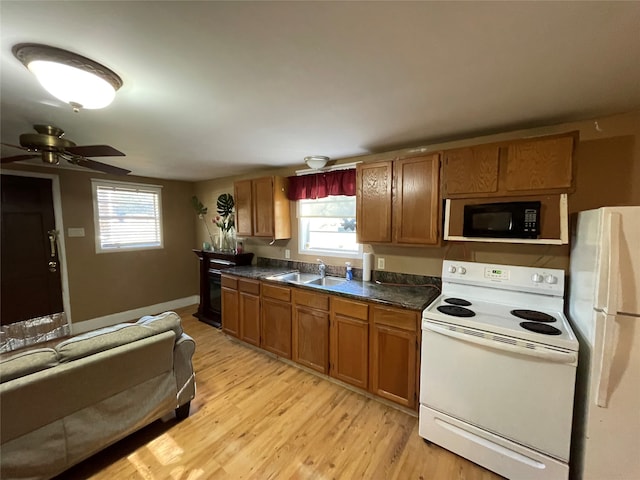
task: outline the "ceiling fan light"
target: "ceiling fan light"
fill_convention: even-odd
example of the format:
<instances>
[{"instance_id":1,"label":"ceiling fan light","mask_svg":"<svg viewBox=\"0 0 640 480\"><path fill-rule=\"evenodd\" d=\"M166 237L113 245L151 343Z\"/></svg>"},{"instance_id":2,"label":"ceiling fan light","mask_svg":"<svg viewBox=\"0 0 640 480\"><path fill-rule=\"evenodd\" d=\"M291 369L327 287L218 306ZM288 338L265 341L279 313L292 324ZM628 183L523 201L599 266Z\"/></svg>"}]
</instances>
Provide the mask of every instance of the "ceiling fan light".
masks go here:
<instances>
[{"instance_id":1,"label":"ceiling fan light","mask_svg":"<svg viewBox=\"0 0 640 480\"><path fill-rule=\"evenodd\" d=\"M324 167L331 158L324 156L309 156L304 158L304 160L308 167L312 169L320 169Z\"/></svg>"},{"instance_id":2,"label":"ceiling fan light","mask_svg":"<svg viewBox=\"0 0 640 480\"><path fill-rule=\"evenodd\" d=\"M122 80L118 75L106 67L88 58L59 48L38 44L25 43L15 45L12 50L15 56L33 73L44 88L55 97L71 105L77 112L77 108L96 109L103 108L109 105L115 97L115 93L122 85Z\"/></svg>"},{"instance_id":3,"label":"ceiling fan light","mask_svg":"<svg viewBox=\"0 0 640 480\"><path fill-rule=\"evenodd\" d=\"M37 60L29 63L28 68L36 77L41 85L52 95L62 101L70 104L75 103L86 109L99 109L110 105L115 97L115 90L112 85L94 74L66 65L50 61Z\"/></svg>"}]
</instances>

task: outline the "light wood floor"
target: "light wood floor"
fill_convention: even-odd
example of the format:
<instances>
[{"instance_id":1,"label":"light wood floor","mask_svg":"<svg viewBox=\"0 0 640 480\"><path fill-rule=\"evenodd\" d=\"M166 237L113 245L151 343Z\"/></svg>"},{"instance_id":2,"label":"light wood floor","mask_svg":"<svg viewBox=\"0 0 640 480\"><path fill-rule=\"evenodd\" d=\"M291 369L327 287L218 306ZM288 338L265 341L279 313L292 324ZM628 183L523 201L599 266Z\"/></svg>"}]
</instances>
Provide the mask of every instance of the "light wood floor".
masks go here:
<instances>
[{"instance_id":1,"label":"light wood floor","mask_svg":"<svg viewBox=\"0 0 640 480\"><path fill-rule=\"evenodd\" d=\"M197 310L195 306L179 310L185 331L195 339L197 345L194 360L197 382L197 394L191 405L191 416L179 424L172 418L155 422L64 473L57 479L151 479L155 480L264 479L434 479L496 480L502 478L435 445L428 445L417 435L418 419L414 417L280 361L230 338L217 329L200 322L190 315Z\"/></svg>"}]
</instances>

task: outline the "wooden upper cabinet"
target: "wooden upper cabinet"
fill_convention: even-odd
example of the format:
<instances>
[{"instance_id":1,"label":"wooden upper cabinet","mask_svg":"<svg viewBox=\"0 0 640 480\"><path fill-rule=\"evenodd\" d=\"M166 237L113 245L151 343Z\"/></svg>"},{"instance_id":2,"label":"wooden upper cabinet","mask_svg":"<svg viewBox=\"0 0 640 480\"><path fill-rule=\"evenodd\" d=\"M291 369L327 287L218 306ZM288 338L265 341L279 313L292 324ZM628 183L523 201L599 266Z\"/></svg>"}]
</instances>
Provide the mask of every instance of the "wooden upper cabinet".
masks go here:
<instances>
[{"instance_id":1,"label":"wooden upper cabinet","mask_svg":"<svg viewBox=\"0 0 640 480\"><path fill-rule=\"evenodd\" d=\"M356 214L357 221L356 234L358 243L379 242L392 242L392 198L393 164L392 160L374 163L357 165L357 179Z\"/></svg>"},{"instance_id":2,"label":"wooden upper cabinet","mask_svg":"<svg viewBox=\"0 0 640 480\"><path fill-rule=\"evenodd\" d=\"M286 179L282 177L265 177L261 178L234 182L234 188L236 208L236 230L238 236L246 236L267 237L275 239L287 239L291 237L290 205L286 192Z\"/></svg>"},{"instance_id":3,"label":"wooden upper cabinet","mask_svg":"<svg viewBox=\"0 0 640 480\"><path fill-rule=\"evenodd\" d=\"M252 199L254 236L273 236L274 228L274 187L272 177L268 177L257 179L252 181Z\"/></svg>"},{"instance_id":4,"label":"wooden upper cabinet","mask_svg":"<svg viewBox=\"0 0 640 480\"><path fill-rule=\"evenodd\" d=\"M392 243L412 245L433 245L439 242L440 209L439 174L439 153L425 156L365 164L358 164L357 169L357 238L359 243Z\"/></svg>"},{"instance_id":5,"label":"wooden upper cabinet","mask_svg":"<svg viewBox=\"0 0 640 480\"><path fill-rule=\"evenodd\" d=\"M236 231L238 236L253 236L252 201L252 180L242 180L234 183L234 193L236 221Z\"/></svg>"},{"instance_id":6,"label":"wooden upper cabinet","mask_svg":"<svg viewBox=\"0 0 640 480\"><path fill-rule=\"evenodd\" d=\"M572 187L573 170L572 154L574 147L574 139L571 135L546 139L537 139L515 142L508 146L507 163L506 190L511 191L524 191L558 189L568 189Z\"/></svg>"},{"instance_id":7,"label":"wooden upper cabinet","mask_svg":"<svg viewBox=\"0 0 640 480\"><path fill-rule=\"evenodd\" d=\"M577 131L563 134L482 145L445 151L444 155L442 184L444 198L465 198L502 197L538 194L555 194L571 192L574 186L574 171L573 152L578 139Z\"/></svg>"},{"instance_id":8,"label":"wooden upper cabinet","mask_svg":"<svg viewBox=\"0 0 640 480\"><path fill-rule=\"evenodd\" d=\"M433 245L439 243L440 207L439 182L439 153L427 156L397 160L394 163L395 190L393 197L394 204L393 213L394 242L400 244Z\"/></svg>"},{"instance_id":9,"label":"wooden upper cabinet","mask_svg":"<svg viewBox=\"0 0 640 480\"><path fill-rule=\"evenodd\" d=\"M493 145L462 148L444 152L443 181L444 197L450 194L463 194L492 193L497 191L498 185L499 145Z\"/></svg>"}]
</instances>

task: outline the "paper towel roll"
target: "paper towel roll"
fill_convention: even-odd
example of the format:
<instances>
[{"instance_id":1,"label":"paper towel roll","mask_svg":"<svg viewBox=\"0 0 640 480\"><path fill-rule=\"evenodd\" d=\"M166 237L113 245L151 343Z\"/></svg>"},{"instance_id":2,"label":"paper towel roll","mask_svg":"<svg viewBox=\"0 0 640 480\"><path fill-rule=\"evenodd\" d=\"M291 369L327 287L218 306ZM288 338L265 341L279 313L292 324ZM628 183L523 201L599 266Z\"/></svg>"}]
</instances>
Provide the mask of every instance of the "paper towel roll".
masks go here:
<instances>
[{"instance_id":1,"label":"paper towel roll","mask_svg":"<svg viewBox=\"0 0 640 480\"><path fill-rule=\"evenodd\" d=\"M362 266L363 274L363 281L371 281L371 277L373 261L373 254L371 253L364 253L363 256L363 268Z\"/></svg>"}]
</instances>

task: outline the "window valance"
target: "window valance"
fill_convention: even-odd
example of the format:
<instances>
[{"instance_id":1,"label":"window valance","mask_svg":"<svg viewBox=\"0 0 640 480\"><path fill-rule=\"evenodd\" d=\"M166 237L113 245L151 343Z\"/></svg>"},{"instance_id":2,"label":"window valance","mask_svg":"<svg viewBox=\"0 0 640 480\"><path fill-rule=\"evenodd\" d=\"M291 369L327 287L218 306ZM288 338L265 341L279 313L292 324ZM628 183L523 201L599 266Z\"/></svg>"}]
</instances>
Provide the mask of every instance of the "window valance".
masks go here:
<instances>
[{"instance_id":1,"label":"window valance","mask_svg":"<svg viewBox=\"0 0 640 480\"><path fill-rule=\"evenodd\" d=\"M339 195L352 196L356 196L356 169L346 169L306 175L288 177L289 184L288 191L288 197L290 200L313 199Z\"/></svg>"}]
</instances>

